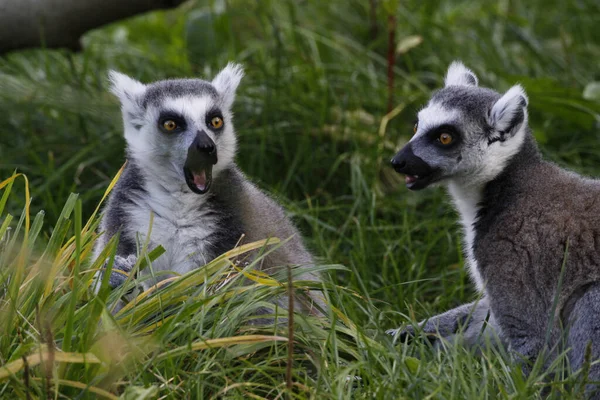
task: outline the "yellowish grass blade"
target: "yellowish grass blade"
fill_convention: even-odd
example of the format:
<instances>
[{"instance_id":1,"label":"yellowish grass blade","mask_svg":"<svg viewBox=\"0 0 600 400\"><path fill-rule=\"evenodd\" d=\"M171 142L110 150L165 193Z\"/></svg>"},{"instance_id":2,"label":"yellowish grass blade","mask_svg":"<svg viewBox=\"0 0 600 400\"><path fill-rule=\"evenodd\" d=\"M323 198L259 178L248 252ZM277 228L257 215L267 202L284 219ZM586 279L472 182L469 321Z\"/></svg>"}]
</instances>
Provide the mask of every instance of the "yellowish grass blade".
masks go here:
<instances>
[{"instance_id":1,"label":"yellowish grass blade","mask_svg":"<svg viewBox=\"0 0 600 400\"><path fill-rule=\"evenodd\" d=\"M23 359L19 359L0 367L0 381L10 377L25 367L25 363L30 367L38 365L43 361L46 361L52 358L57 362L72 363L86 363L97 364L102 362L92 353L78 353L54 352L51 357L48 350L43 350L43 351L31 354L26 359L26 363Z\"/></svg>"},{"instance_id":2,"label":"yellowish grass blade","mask_svg":"<svg viewBox=\"0 0 600 400\"><path fill-rule=\"evenodd\" d=\"M281 243L279 238L269 238L243 245L235 248L225 253L216 259L225 258L231 259L240 255L259 248L269 245L269 246Z\"/></svg>"},{"instance_id":3,"label":"yellowish grass blade","mask_svg":"<svg viewBox=\"0 0 600 400\"><path fill-rule=\"evenodd\" d=\"M115 395L103 389L85 384L80 382L70 380L62 379L54 379L53 383L54 382L61 385L68 386L85 390L111 400L117 400L120 398ZM41 378L32 378L32 380L37 381L41 381Z\"/></svg>"},{"instance_id":4,"label":"yellowish grass blade","mask_svg":"<svg viewBox=\"0 0 600 400\"><path fill-rule=\"evenodd\" d=\"M57 257L52 264L50 271L48 275L51 277L54 277L54 279L48 279L45 286L44 295L45 297L49 296L53 288L56 283L56 278L58 278L58 272L61 267L61 260Z\"/></svg>"},{"instance_id":5,"label":"yellowish grass blade","mask_svg":"<svg viewBox=\"0 0 600 400\"><path fill-rule=\"evenodd\" d=\"M173 319L175 316L171 315L161 320L159 320L152 324L144 328L140 329L135 332L135 335L143 336L151 333L162 326L163 325Z\"/></svg>"},{"instance_id":6,"label":"yellowish grass blade","mask_svg":"<svg viewBox=\"0 0 600 400\"><path fill-rule=\"evenodd\" d=\"M17 177L22 174L18 174L16 173L11 176L11 177L4 180L5 181L0 182L0 190L2 189L10 183L14 181L16 177Z\"/></svg>"},{"instance_id":7,"label":"yellowish grass blade","mask_svg":"<svg viewBox=\"0 0 600 400\"><path fill-rule=\"evenodd\" d=\"M243 344L251 344L269 342L275 342L279 341L286 342L289 340L285 337L280 336L258 335L249 335L245 336L238 336L203 340L194 342L190 345L181 346L156 356L155 361L160 361L170 357L180 355L190 351L195 351L216 348L226 347Z\"/></svg>"},{"instance_id":8,"label":"yellowish grass blade","mask_svg":"<svg viewBox=\"0 0 600 400\"><path fill-rule=\"evenodd\" d=\"M352 330L355 331L357 330L356 326L341 310L337 308L332 305L330 305L330 306L332 310L338 317L342 322Z\"/></svg>"},{"instance_id":9,"label":"yellowish grass blade","mask_svg":"<svg viewBox=\"0 0 600 400\"><path fill-rule=\"evenodd\" d=\"M22 176L25 181L25 238L27 238L30 226L30 199L29 183L28 179L25 174L19 173L14 173L11 177L6 179L0 183L0 190L10 183L14 181L17 177Z\"/></svg>"},{"instance_id":10,"label":"yellowish grass blade","mask_svg":"<svg viewBox=\"0 0 600 400\"><path fill-rule=\"evenodd\" d=\"M284 285L280 282L272 278L267 274L261 271L255 270L257 271L245 271L241 268L237 267L235 264L231 263L231 264L236 271L244 275L248 279L259 284L268 286L277 287L283 287Z\"/></svg>"}]
</instances>

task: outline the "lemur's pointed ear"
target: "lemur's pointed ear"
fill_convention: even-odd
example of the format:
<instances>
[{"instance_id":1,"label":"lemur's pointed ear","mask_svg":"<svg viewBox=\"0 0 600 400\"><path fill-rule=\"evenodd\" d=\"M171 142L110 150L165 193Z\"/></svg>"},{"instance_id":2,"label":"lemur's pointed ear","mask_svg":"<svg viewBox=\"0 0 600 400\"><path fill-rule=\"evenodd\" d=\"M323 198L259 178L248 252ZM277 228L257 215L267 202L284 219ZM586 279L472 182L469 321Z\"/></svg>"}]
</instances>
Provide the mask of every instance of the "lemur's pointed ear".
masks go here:
<instances>
[{"instance_id":1,"label":"lemur's pointed ear","mask_svg":"<svg viewBox=\"0 0 600 400\"><path fill-rule=\"evenodd\" d=\"M111 84L110 87L110 91L118 97L122 105L123 109L127 109L130 111L140 107L140 101L146 89L146 86L138 81L126 75L113 70L110 70L108 76Z\"/></svg>"},{"instance_id":2,"label":"lemur's pointed ear","mask_svg":"<svg viewBox=\"0 0 600 400\"><path fill-rule=\"evenodd\" d=\"M243 68L240 64L230 63L213 79L212 83L221 96L225 107L230 107L235 99L235 92L244 74Z\"/></svg>"},{"instance_id":3,"label":"lemur's pointed ear","mask_svg":"<svg viewBox=\"0 0 600 400\"><path fill-rule=\"evenodd\" d=\"M516 85L511 88L494 104L489 112L488 123L498 132L502 134L517 131L527 119L527 112L528 98L523 88L519 85Z\"/></svg>"},{"instance_id":4,"label":"lemur's pointed ear","mask_svg":"<svg viewBox=\"0 0 600 400\"><path fill-rule=\"evenodd\" d=\"M469 69L464 66L460 61L454 61L450 65L445 78L445 86L478 86L478 79L476 75Z\"/></svg>"}]
</instances>

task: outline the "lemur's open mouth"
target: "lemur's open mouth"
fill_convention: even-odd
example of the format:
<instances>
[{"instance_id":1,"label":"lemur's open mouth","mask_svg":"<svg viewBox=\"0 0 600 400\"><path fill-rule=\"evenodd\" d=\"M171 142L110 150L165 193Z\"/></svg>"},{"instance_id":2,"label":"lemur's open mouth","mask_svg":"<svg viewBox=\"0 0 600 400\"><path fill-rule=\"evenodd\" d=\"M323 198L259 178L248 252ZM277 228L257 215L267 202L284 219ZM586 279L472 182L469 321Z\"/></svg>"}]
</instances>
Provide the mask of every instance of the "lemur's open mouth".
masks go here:
<instances>
[{"instance_id":1,"label":"lemur's open mouth","mask_svg":"<svg viewBox=\"0 0 600 400\"><path fill-rule=\"evenodd\" d=\"M424 188L428 186L432 181L433 174L428 174L423 176L421 175L405 175L405 182L408 189L413 190L419 190Z\"/></svg>"},{"instance_id":2,"label":"lemur's open mouth","mask_svg":"<svg viewBox=\"0 0 600 400\"><path fill-rule=\"evenodd\" d=\"M183 170L186 182L191 191L198 194L204 194L208 192L212 183L212 172L213 166L218 162L216 145L208 135L203 131L199 131L195 139L188 149L187 156Z\"/></svg>"},{"instance_id":3,"label":"lemur's open mouth","mask_svg":"<svg viewBox=\"0 0 600 400\"><path fill-rule=\"evenodd\" d=\"M417 175L412 176L410 175L406 175L405 177L405 181L407 185L416 182L419 178L419 176Z\"/></svg>"},{"instance_id":4,"label":"lemur's open mouth","mask_svg":"<svg viewBox=\"0 0 600 400\"><path fill-rule=\"evenodd\" d=\"M208 192L210 188L212 181L212 164L207 168L193 171L187 167L184 167L184 173L186 182L191 191L198 194L204 194Z\"/></svg>"},{"instance_id":5,"label":"lemur's open mouth","mask_svg":"<svg viewBox=\"0 0 600 400\"><path fill-rule=\"evenodd\" d=\"M405 175L405 182L408 189L413 190L419 190L425 188L437 178L436 168L433 168L419 157L413 153L411 143L409 143L395 155L391 161L392 165L396 172Z\"/></svg>"}]
</instances>

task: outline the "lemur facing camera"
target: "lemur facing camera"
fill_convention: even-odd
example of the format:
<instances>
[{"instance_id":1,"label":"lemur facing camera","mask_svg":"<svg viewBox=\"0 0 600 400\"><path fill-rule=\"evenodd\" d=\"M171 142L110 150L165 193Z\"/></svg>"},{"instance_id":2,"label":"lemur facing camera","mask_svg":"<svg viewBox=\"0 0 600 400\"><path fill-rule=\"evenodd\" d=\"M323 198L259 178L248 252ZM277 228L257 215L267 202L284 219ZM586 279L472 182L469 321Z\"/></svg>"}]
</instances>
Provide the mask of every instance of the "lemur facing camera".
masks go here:
<instances>
[{"instance_id":1,"label":"lemur facing camera","mask_svg":"<svg viewBox=\"0 0 600 400\"><path fill-rule=\"evenodd\" d=\"M414 137L391 159L394 169L405 176L407 188L418 191L434 184L445 184L459 214L464 233L464 248L471 278L483 296L480 300L431 318L419 327L426 333L451 338L463 324L466 343L474 343L486 325L490 325L515 353L534 361L542 351L552 355L551 349L562 339L566 340L571 367L575 370L581 367L588 342L592 344L592 360L600 358L600 181L583 177L543 160L528 124L528 99L522 87L517 84L503 94L479 86L475 74L457 61L450 65L443 88L434 93L426 107L419 112ZM589 379L600 381L600 364L592 364ZM546 332L551 333L547 342Z\"/></svg>"},{"instance_id":2,"label":"lemur facing camera","mask_svg":"<svg viewBox=\"0 0 600 400\"><path fill-rule=\"evenodd\" d=\"M121 102L126 143L127 165L109 197L100 226L102 234L95 248L96 258L114 234L121 234L113 268L129 273L137 261L137 242L142 243L149 239L149 249L161 244L167 252L151 263L154 271L170 271L183 274L204 265L226 251L235 247L244 234L244 243L275 237L287 242L261 260L261 270L269 272L278 267L293 265L308 267L313 265L313 258L304 245L299 233L277 203L248 180L234 162L237 144L233 121L232 106L237 88L243 76L243 71L240 65L229 64L210 82L198 79L163 80L146 85L115 71L110 73L111 90ZM126 280L122 274L112 273L108 282L113 288L122 284ZM307 313L319 313L310 300L298 309ZM319 281L317 274L305 273L295 279ZM151 278L141 284L146 288L157 282ZM146 239L152 213L154 217L150 237ZM316 302L320 303L316 293L310 293ZM285 299L279 299L280 303L287 304Z\"/></svg>"}]
</instances>

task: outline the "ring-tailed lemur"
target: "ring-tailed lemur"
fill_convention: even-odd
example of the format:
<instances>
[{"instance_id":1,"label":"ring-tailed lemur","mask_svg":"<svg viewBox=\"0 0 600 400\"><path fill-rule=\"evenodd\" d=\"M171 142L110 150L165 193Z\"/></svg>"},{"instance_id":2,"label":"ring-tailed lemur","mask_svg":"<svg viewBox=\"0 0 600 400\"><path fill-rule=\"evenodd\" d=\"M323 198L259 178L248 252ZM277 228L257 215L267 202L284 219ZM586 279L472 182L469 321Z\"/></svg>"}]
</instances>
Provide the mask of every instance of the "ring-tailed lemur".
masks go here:
<instances>
[{"instance_id":1,"label":"ring-tailed lemur","mask_svg":"<svg viewBox=\"0 0 600 400\"><path fill-rule=\"evenodd\" d=\"M480 334L486 320L515 352L533 360L541 351L553 346L565 334L572 368L581 367L586 344L591 340L593 360L600 358L600 181L588 179L543 160L528 124L528 99L522 87L517 84L502 95L491 89L478 87L478 78L458 61L449 67L443 88L434 93L426 107L419 112L414 137L391 159L394 169L405 176L406 186L413 191L438 183L446 186L459 213L464 232L465 248L470 275L483 297L479 302L466 305L432 318L421 326L425 332L451 337L459 327L470 319L471 326L466 327L467 341L471 341ZM600 363L591 366L590 379L600 380ZM550 344L545 341L548 328L550 333Z\"/></svg>"},{"instance_id":2,"label":"ring-tailed lemur","mask_svg":"<svg viewBox=\"0 0 600 400\"><path fill-rule=\"evenodd\" d=\"M125 75L112 71L109 76L112 84L111 91L120 99L127 147L127 164L106 205L100 227L102 234L95 248L96 258L114 234L121 233L113 268L129 272L136 262L136 241L144 243L149 230L150 216L154 216L149 242L150 249L160 244L167 251L151 264L154 271L171 271L181 274L204 265L219 255L235 247L243 235L245 243L275 237L288 241L261 261L261 269L268 272L274 268L290 265L311 266L313 258L304 245L298 232L279 205L248 180L234 162L237 144L233 123L232 106L237 88L243 75L242 66L230 64L210 82L198 79L184 79L160 81L145 85ZM109 279L112 288L124 283L125 278L122 274L113 273ZM298 278L305 280L320 280L315 274L307 273ZM152 278L141 284L146 288L157 282ZM313 313L312 305L306 305L303 311Z\"/></svg>"}]
</instances>

